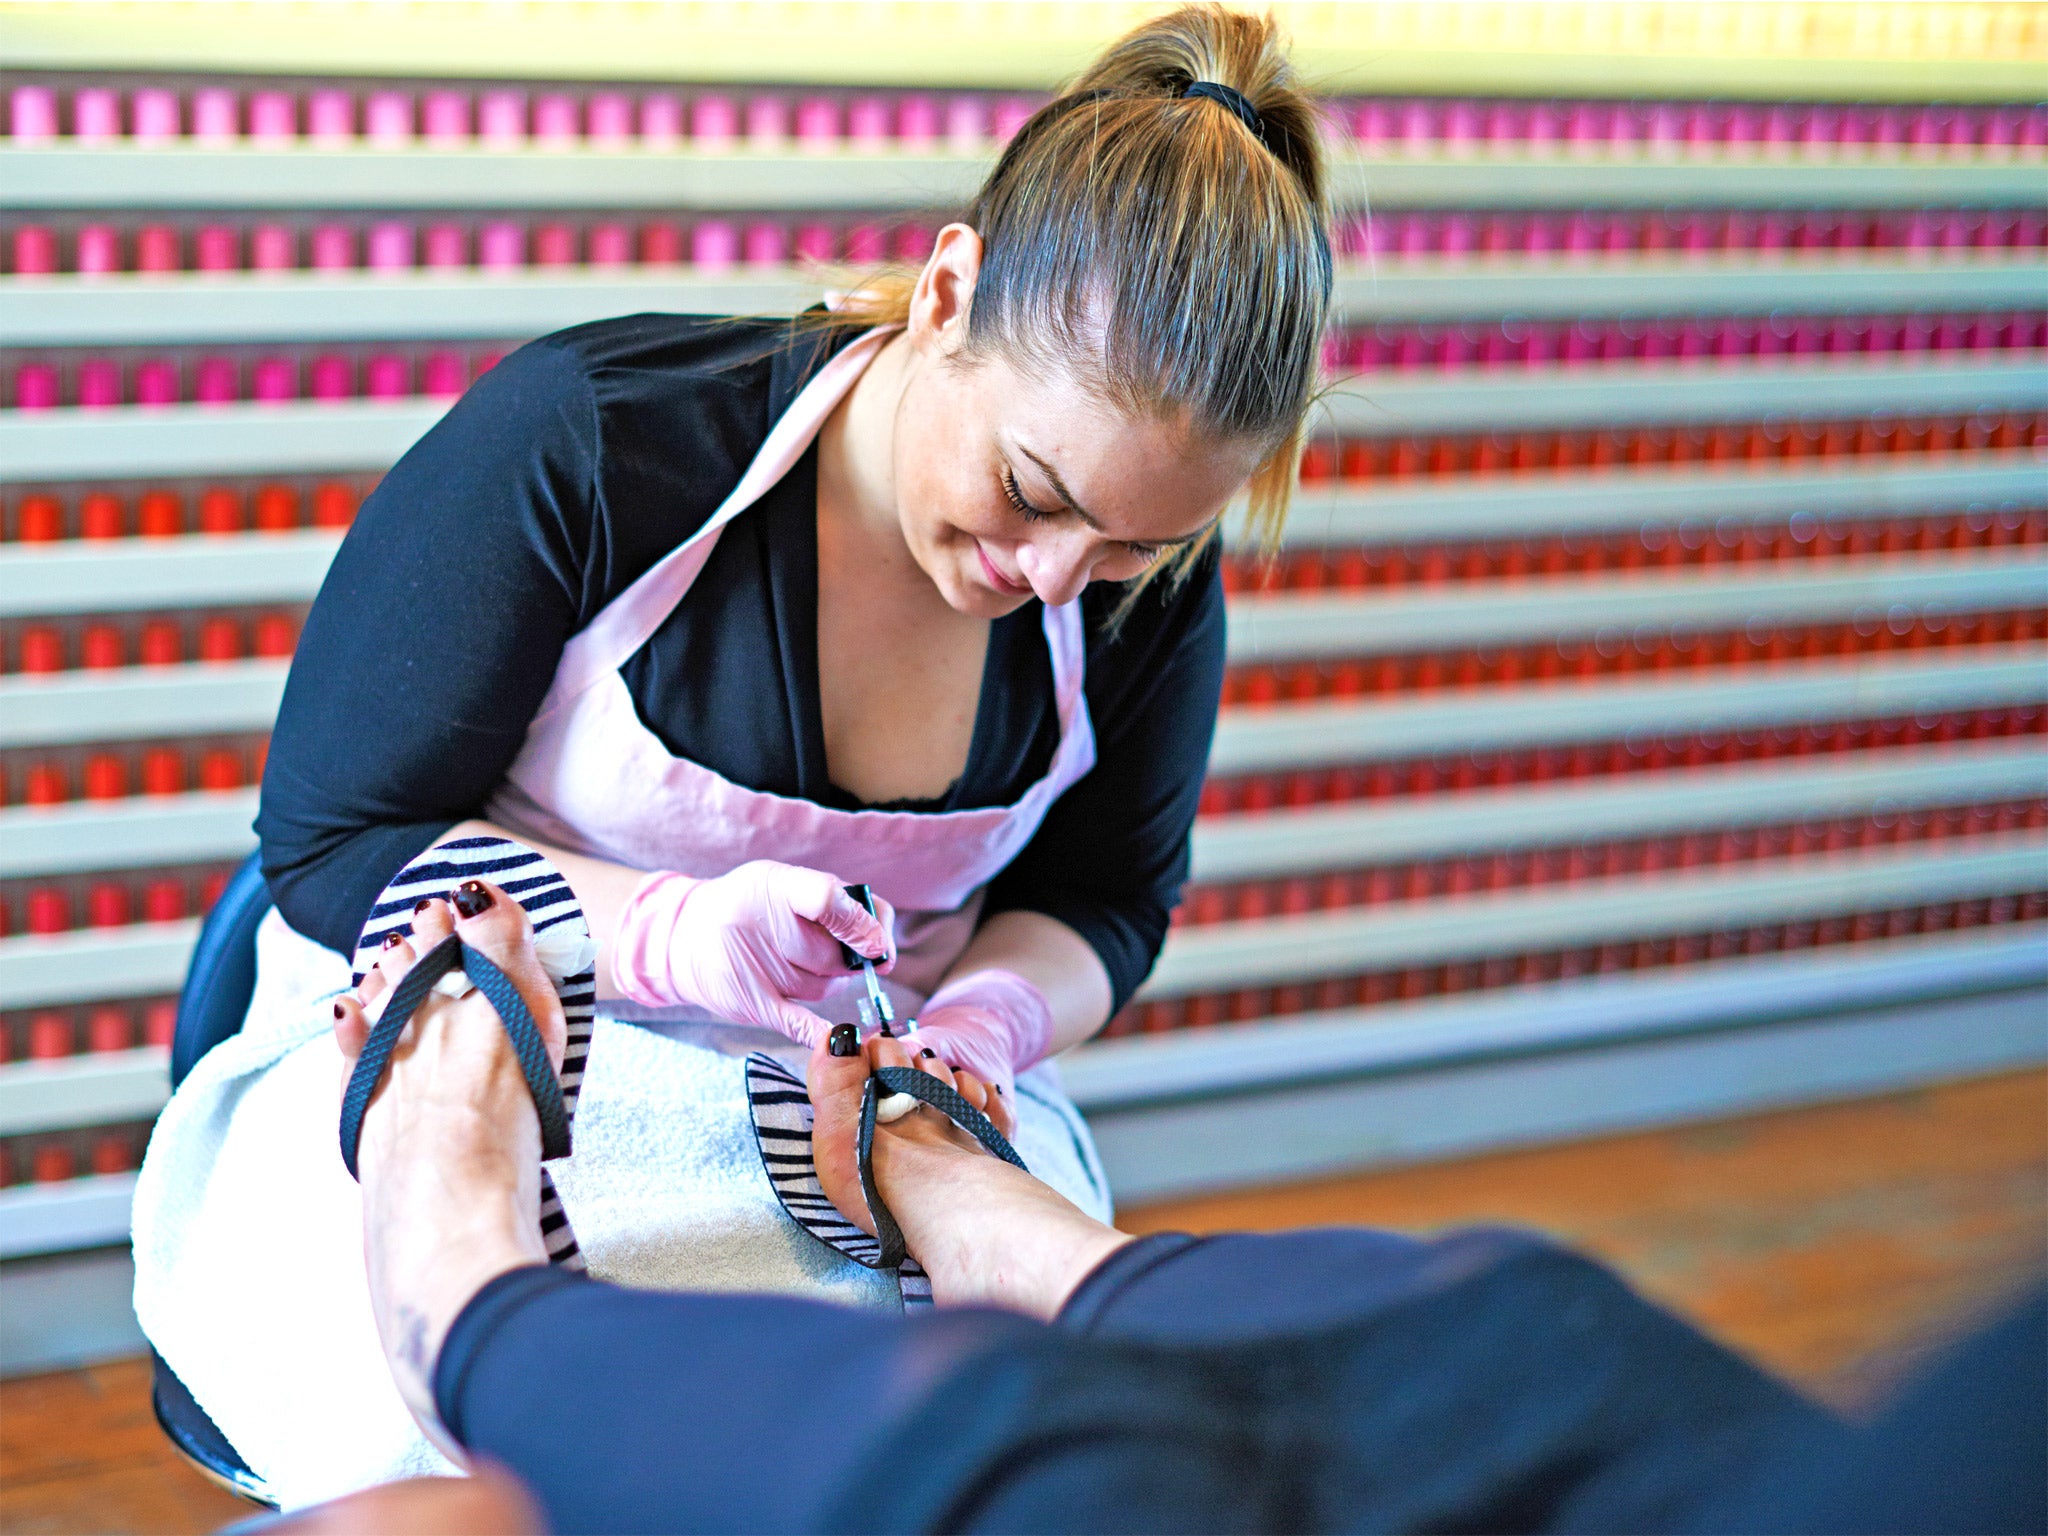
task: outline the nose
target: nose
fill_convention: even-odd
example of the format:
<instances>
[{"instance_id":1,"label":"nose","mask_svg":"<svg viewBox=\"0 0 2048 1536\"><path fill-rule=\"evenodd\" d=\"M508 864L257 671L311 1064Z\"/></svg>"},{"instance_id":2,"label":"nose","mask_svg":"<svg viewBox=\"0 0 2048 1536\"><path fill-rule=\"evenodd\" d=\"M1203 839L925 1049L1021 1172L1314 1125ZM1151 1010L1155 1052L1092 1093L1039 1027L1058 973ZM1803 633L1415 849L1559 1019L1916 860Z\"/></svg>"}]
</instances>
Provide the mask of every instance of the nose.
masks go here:
<instances>
[{"instance_id":1,"label":"nose","mask_svg":"<svg viewBox=\"0 0 2048 1536\"><path fill-rule=\"evenodd\" d=\"M1093 562L1093 537L1084 529L1051 531L1039 539L1028 540L1017 548L1018 568L1041 602L1050 607L1057 607L1073 600L1087 585Z\"/></svg>"}]
</instances>

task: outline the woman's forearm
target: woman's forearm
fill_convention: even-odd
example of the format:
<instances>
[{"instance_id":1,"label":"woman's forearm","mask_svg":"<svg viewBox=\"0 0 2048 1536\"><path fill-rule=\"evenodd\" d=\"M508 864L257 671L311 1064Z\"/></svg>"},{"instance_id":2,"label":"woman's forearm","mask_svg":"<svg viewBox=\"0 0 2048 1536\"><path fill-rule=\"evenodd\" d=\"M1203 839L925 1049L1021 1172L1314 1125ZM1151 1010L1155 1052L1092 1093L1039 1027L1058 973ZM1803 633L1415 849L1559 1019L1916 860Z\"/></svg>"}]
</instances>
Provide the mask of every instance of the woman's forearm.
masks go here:
<instances>
[{"instance_id":1,"label":"woman's forearm","mask_svg":"<svg viewBox=\"0 0 2048 1536\"><path fill-rule=\"evenodd\" d=\"M1051 1039L1047 1054L1054 1054L1093 1037L1108 1020L1113 994L1109 976L1094 948L1070 926L1042 913L1011 909L997 914L983 924L948 974L949 981L986 969L1007 969L1033 984L1044 995L1052 1016Z\"/></svg>"}]
</instances>

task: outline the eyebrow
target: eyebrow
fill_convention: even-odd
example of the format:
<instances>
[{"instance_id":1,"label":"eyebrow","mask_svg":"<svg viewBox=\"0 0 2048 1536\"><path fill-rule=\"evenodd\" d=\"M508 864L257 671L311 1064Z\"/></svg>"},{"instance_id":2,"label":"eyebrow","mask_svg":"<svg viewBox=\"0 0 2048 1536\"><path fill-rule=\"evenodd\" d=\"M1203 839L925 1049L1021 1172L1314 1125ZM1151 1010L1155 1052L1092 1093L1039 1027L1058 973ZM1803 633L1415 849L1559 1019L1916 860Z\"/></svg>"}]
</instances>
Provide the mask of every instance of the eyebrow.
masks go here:
<instances>
[{"instance_id":1,"label":"eyebrow","mask_svg":"<svg viewBox=\"0 0 2048 1536\"><path fill-rule=\"evenodd\" d=\"M1063 504L1093 530L1104 533L1103 525L1079 503L1066 486L1054 466L1023 443L1017 442L1016 448L1039 469ZM1171 548L1194 542L1207 531L1206 526L1188 535L1170 539L1127 541L1136 546L1152 548Z\"/></svg>"}]
</instances>

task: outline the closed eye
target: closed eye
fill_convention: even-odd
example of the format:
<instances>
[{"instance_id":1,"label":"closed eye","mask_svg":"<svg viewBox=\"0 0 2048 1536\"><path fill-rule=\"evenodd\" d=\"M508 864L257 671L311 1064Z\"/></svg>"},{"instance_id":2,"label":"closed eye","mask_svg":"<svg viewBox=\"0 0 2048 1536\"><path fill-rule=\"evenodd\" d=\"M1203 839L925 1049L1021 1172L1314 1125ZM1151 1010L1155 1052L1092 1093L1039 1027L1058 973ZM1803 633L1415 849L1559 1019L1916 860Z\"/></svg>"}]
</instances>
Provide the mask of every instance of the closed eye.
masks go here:
<instances>
[{"instance_id":1,"label":"closed eye","mask_svg":"<svg viewBox=\"0 0 2048 1536\"><path fill-rule=\"evenodd\" d=\"M1013 471L1005 465L1000 477L1004 494L1015 510L1027 520L1035 522L1048 519L1055 515L1054 511L1038 507L1025 499L1017 485Z\"/></svg>"}]
</instances>

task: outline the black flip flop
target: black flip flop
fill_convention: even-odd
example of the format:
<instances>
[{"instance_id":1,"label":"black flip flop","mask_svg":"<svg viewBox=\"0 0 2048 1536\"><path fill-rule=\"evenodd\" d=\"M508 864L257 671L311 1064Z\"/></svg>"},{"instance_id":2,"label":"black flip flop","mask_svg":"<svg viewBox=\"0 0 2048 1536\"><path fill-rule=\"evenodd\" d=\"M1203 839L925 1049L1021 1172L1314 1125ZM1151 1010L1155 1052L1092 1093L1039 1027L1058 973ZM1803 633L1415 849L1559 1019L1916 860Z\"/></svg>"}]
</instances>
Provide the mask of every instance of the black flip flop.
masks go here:
<instances>
[{"instance_id":1,"label":"black flip flop","mask_svg":"<svg viewBox=\"0 0 2048 1536\"><path fill-rule=\"evenodd\" d=\"M893 1269L903 1262L906 1251L901 1231L882 1198L873 1178L872 1149L877 1120L877 1107L882 1094L906 1094L942 1112L975 1138L987 1152L1025 1172L1030 1172L1022 1158L988 1117L950 1086L916 1067L884 1067L875 1068L864 1085L857 1144L857 1157L862 1186L881 1252L876 1268Z\"/></svg>"},{"instance_id":2,"label":"black flip flop","mask_svg":"<svg viewBox=\"0 0 2048 1536\"><path fill-rule=\"evenodd\" d=\"M492 961L451 933L421 955L392 991L357 1060L344 1095L340 1125L340 1145L344 1163L352 1177L358 1178L358 1152L365 1114L405 1027L436 981L459 966L495 1009L510 1039L540 1119L543 1161L571 1155L571 1133L562 1088L550 1063L537 1025L514 984Z\"/></svg>"}]
</instances>

